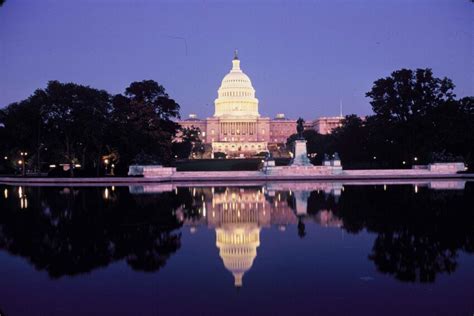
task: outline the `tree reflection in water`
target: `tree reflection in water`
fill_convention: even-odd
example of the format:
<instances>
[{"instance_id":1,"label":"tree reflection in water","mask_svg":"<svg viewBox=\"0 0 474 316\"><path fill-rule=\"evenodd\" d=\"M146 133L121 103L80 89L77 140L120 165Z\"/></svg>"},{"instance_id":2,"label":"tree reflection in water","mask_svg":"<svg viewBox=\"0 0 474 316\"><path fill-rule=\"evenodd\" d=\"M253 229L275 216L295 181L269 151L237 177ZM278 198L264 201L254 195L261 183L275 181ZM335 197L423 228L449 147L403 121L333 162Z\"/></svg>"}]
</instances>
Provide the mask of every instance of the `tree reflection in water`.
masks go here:
<instances>
[{"instance_id":1,"label":"tree reflection in water","mask_svg":"<svg viewBox=\"0 0 474 316\"><path fill-rule=\"evenodd\" d=\"M87 272L101 266L106 266L112 262L125 259L133 269L143 271L155 271L164 266L168 258L180 248L180 233L176 231L182 225L172 213L181 203L181 196L189 193L186 189L178 194L171 192L158 195L131 196L126 188L44 188L30 187L21 189L28 196L28 208L19 210L18 201L12 194L9 198L1 200L0 225L0 247L12 253L27 258L38 270L46 270L52 278ZM8 187L10 191L20 189Z\"/></svg>"},{"instance_id":2,"label":"tree reflection in water","mask_svg":"<svg viewBox=\"0 0 474 316\"><path fill-rule=\"evenodd\" d=\"M452 273L457 267L458 251L473 252L474 222L474 195L472 183L468 183L464 191L460 190L443 190L439 191L409 186L370 187L348 186L345 190L337 204L330 203L337 216L341 218L344 224L344 229L352 233L357 233L364 229L377 234L369 259L374 262L379 271L392 275L398 280L416 282L434 282L437 274L442 273Z\"/></svg>"},{"instance_id":3,"label":"tree reflection in water","mask_svg":"<svg viewBox=\"0 0 474 316\"><path fill-rule=\"evenodd\" d=\"M318 184L312 184L303 190L295 190L291 184L260 187L232 188L170 188L166 193L130 194L126 188L22 188L2 187L8 191L0 202L0 247L12 253L27 258L38 270L45 270L54 278L88 272L116 261L125 260L132 269L142 271L157 271L165 265L168 258L180 248L181 236L179 229L183 224L195 229L199 226L214 228L221 258L234 275L236 284L241 286L243 274L250 269L258 247L261 227L276 226L282 229L289 225L297 225L298 237L309 238L306 227L311 221L323 226L338 227L354 235L364 230L377 234L369 258L380 272L393 275L397 280L415 282L434 282L438 274L455 272L459 251L473 253L474 215L474 185L467 182L465 190L434 190L410 185L378 186L333 186L326 190L313 189ZM132 193L143 193L147 190L131 189ZM245 246L240 240L248 240L250 244ZM232 244L234 239L238 240L237 247Z\"/></svg>"}]
</instances>

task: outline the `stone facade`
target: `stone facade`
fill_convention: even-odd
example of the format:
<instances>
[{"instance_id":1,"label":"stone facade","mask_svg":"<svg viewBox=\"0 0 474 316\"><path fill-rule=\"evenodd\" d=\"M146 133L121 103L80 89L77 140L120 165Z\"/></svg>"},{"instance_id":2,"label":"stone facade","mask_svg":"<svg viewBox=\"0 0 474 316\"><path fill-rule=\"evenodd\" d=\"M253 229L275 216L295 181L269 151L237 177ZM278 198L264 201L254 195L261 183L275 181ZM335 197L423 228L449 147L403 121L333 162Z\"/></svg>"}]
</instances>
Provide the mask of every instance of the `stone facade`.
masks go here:
<instances>
[{"instance_id":1,"label":"stone facade","mask_svg":"<svg viewBox=\"0 0 474 316\"><path fill-rule=\"evenodd\" d=\"M319 133L323 135L325 135L329 134L336 128L342 126L342 122L344 118L343 116L337 116L333 117L322 117L318 118L312 122L311 127L311 128L315 130Z\"/></svg>"}]
</instances>

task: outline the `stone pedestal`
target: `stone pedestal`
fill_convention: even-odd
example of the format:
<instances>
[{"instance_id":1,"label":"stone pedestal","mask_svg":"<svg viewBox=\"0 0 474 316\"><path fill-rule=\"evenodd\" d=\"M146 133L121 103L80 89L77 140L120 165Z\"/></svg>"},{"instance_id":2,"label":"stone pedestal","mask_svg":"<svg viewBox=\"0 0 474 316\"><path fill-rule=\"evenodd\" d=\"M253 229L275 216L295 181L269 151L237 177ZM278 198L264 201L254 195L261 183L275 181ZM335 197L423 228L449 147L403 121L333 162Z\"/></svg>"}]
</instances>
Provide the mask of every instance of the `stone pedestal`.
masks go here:
<instances>
[{"instance_id":1,"label":"stone pedestal","mask_svg":"<svg viewBox=\"0 0 474 316\"><path fill-rule=\"evenodd\" d=\"M341 161L338 159L332 159L330 165L336 167L342 166L341 165Z\"/></svg>"},{"instance_id":2,"label":"stone pedestal","mask_svg":"<svg viewBox=\"0 0 474 316\"><path fill-rule=\"evenodd\" d=\"M293 166L312 166L311 162L310 161L307 156L307 153L306 140L296 140L294 144L294 157L290 165Z\"/></svg>"}]
</instances>

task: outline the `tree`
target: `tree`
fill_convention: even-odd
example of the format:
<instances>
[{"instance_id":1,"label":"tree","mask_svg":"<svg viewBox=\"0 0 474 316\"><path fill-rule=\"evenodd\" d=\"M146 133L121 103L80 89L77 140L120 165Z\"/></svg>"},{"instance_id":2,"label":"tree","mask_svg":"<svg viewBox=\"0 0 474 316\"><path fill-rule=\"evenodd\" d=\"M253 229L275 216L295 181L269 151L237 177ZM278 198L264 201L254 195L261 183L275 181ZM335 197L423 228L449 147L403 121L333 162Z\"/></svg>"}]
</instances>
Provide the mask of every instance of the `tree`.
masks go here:
<instances>
[{"instance_id":1,"label":"tree","mask_svg":"<svg viewBox=\"0 0 474 316\"><path fill-rule=\"evenodd\" d=\"M101 156L104 151L106 130L108 126L108 118L110 111L110 95L105 91L71 83L61 83L57 81L50 81L46 89L35 92L34 98L41 98L42 116L46 132L46 141L50 147L54 147L62 162L70 165L69 169L73 175L73 165L80 162L83 168L94 167L98 170Z\"/></svg>"},{"instance_id":2,"label":"tree","mask_svg":"<svg viewBox=\"0 0 474 316\"><path fill-rule=\"evenodd\" d=\"M125 91L125 95L115 95L112 101L113 109L111 114L112 120L112 129L115 133L109 137L114 138L113 145L119 149L121 154L122 166L128 166L129 163L141 163L140 157L146 156L150 157L156 163L165 163L171 160L172 152L171 148L172 140L176 134L179 125L172 120L179 117L179 104L169 97L165 91L164 87L151 80L147 80L139 82L133 82Z\"/></svg>"},{"instance_id":3,"label":"tree","mask_svg":"<svg viewBox=\"0 0 474 316\"><path fill-rule=\"evenodd\" d=\"M5 126L1 130L1 148L3 153L11 167L15 166L16 162L21 158L20 152L25 152L29 153L29 158L26 162L31 162L31 157L34 157L40 135L41 121L41 112L40 107L37 103L33 101L33 96L25 100L11 104L4 109L0 110L0 121Z\"/></svg>"},{"instance_id":4,"label":"tree","mask_svg":"<svg viewBox=\"0 0 474 316\"><path fill-rule=\"evenodd\" d=\"M474 131L474 97L466 97L459 100L448 101L431 111L427 117L428 121L432 122L435 126L432 131L431 135L427 135L430 141L426 141L431 146L427 148L430 155L431 160L435 159L439 161L450 161L454 160L459 161L461 157L472 166L474 162L474 133L468 131Z\"/></svg>"},{"instance_id":5,"label":"tree","mask_svg":"<svg viewBox=\"0 0 474 316\"><path fill-rule=\"evenodd\" d=\"M432 134L438 132L436 123L428 119L433 112L447 103L455 102L454 85L450 79L434 77L431 69L418 69L414 70L402 69L393 72L391 76L377 80L366 96L371 98L370 103L375 114L371 119L369 127L373 129L371 134L377 142L371 144L375 147L383 148L391 159L400 162L405 161L412 162L415 157L420 157L426 160L426 153L434 148Z\"/></svg>"},{"instance_id":6,"label":"tree","mask_svg":"<svg viewBox=\"0 0 474 316\"><path fill-rule=\"evenodd\" d=\"M376 80L371 90L365 94L372 99L370 103L375 114L378 118L389 123L396 123L407 122L414 118L420 117L427 114L431 109L439 106L448 101L453 101L455 96L453 92L454 86L451 80L445 77L441 79L434 77L431 69L416 69L415 71L408 69L403 69L392 72L391 76Z\"/></svg>"},{"instance_id":7,"label":"tree","mask_svg":"<svg viewBox=\"0 0 474 316\"><path fill-rule=\"evenodd\" d=\"M371 155L367 147L367 138L368 140L367 130L362 119L356 115L352 114L345 117L342 123L342 126L335 129L332 134L335 150L340 154L343 165L348 163L357 162L366 162L373 158L374 154Z\"/></svg>"},{"instance_id":8,"label":"tree","mask_svg":"<svg viewBox=\"0 0 474 316\"><path fill-rule=\"evenodd\" d=\"M172 146L174 157L181 159L187 159L191 154L196 155L202 155L204 152L204 146L201 139L201 130L197 127L192 126L188 128L180 128L180 135L178 140L174 141Z\"/></svg>"}]
</instances>

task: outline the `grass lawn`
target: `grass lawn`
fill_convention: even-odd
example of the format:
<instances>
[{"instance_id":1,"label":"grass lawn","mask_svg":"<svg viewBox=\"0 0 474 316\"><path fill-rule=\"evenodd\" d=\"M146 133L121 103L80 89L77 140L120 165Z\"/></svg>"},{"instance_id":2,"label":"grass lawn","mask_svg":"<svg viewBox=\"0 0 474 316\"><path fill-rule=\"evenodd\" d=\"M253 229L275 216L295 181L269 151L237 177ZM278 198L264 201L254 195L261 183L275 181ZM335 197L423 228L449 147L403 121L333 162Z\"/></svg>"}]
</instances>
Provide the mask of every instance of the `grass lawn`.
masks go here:
<instances>
[{"instance_id":1,"label":"grass lawn","mask_svg":"<svg viewBox=\"0 0 474 316\"><path fill-rule=\"evenodd\" d=\"M176 161L173 166L177 168L177 171L255 171L260 169L262 163L262 159L256 158L250 159L200 159L188 160ZM276 165L285 165L289 163L289 159L281 158L276 159Z\"/></svg>"}]
</instances>

